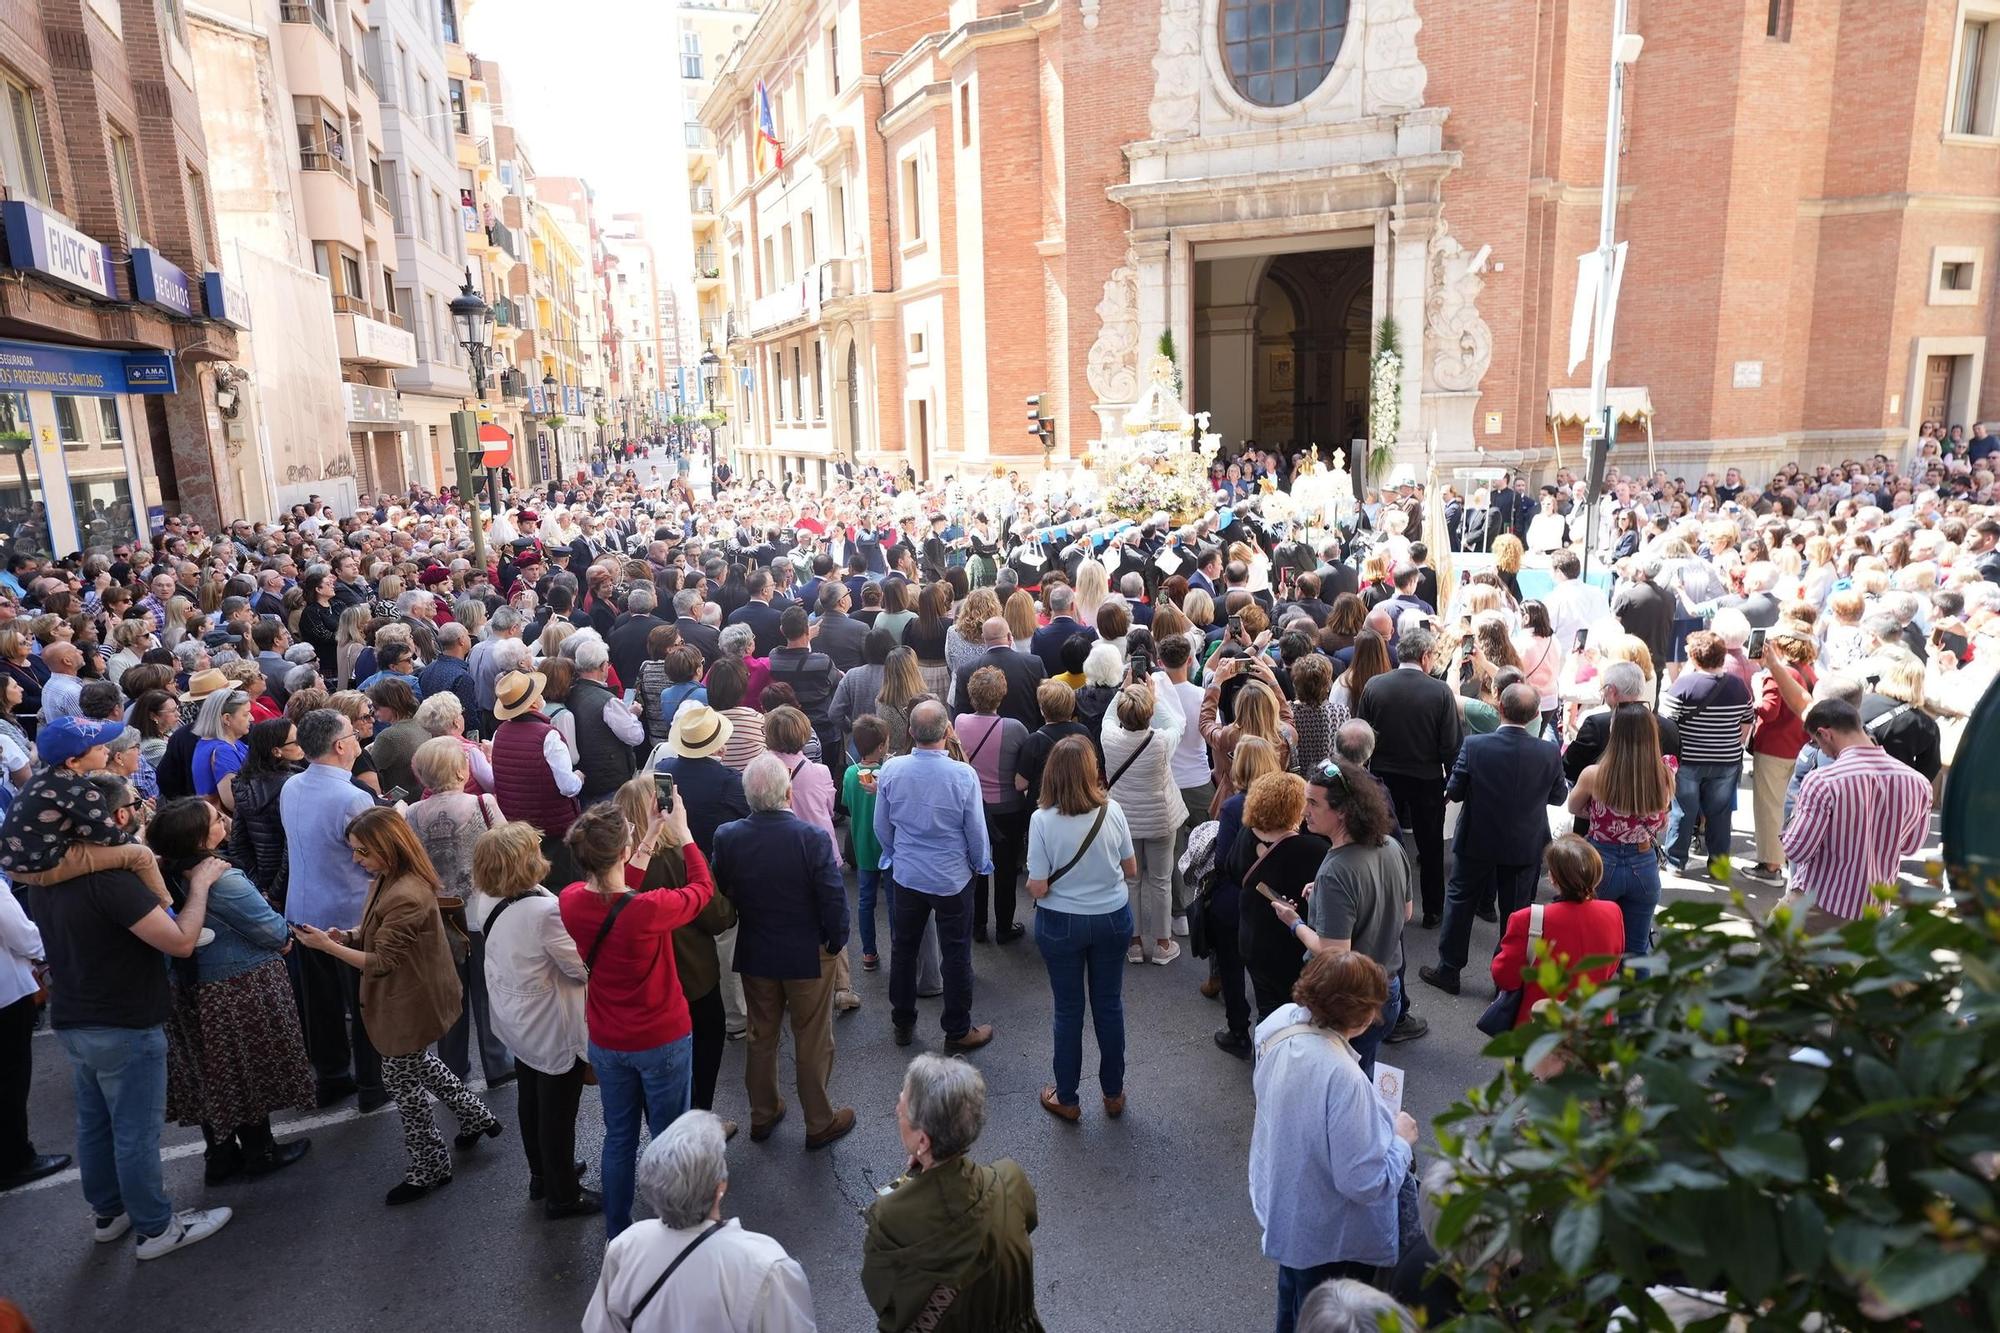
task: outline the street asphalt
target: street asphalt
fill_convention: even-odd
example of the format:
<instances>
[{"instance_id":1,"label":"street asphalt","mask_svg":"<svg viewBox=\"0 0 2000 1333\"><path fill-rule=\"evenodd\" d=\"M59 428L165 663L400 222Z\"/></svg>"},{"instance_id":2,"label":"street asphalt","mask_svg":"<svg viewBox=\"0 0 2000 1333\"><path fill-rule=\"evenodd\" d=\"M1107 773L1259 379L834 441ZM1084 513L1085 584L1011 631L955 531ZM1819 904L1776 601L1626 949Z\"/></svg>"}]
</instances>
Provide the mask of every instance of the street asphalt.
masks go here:
<instances>
[{"instance_id":1,"label":"street asphalt","mask_svg":"<svg viewBox=\"0 0 2000 1333\"><path fill-rule=\"evenodd\" d=\"M138 1312L160 1330L466 1330L575 1328L592 1294L605 1238L597 1219L548 1222L529 1201L510 1085L484 1094L509 1131L458 1157L454 1183L428 1200L391 1210L381 1200L403 1169L399 1129L392 1107L359 1117L351 1101L326 1112L279 1117L279 1138L310 1134L314 1148L301 1164L261 1181L204 1188L199 1133L170 1126L163 1140L166 1183L177 1207L230 1205L234 1222L201 1246L150 1264L135 1262L131 1241L94 1246L74 1169L0 1198L0 1234L9 1238L0 1287L46 1333L110 1330ZM1246 1164L1253 1114L1249 1067L1212 1046L1222 1007L1197 992L1207 965L1185 954L1174 965L1127 967L1128 1109L1121 1121L1106 1120L1096 1094L1094 1042L1086 1035L1083 1121L1060 1124L1037 1107L1037 1091L1051 1080L1050 992L1031 935L1010 946L974 945L975 1021L995 1024L995 1041L970 1057L989 1081L989 1121L974 1156L1019 1161L1038 1190L1040 1225L1035 1238L1038 1303L1048 1329L1254 1330L1267 1327L1275 1280L1247 1197ZM779 1240L805 1268L825 1333L863 1333L875 1325L858 1279L867 1203L904 1163L893 1110L908 1056L940 1045L939 1000L922 1001L917 1047L902 1051L891 1042L886 974L855 967L863 1008L837 1019L833 1096L859 1113L856 1131L826 1151L807 1152L796 1113L763 1145L742 1134L730 1145L727 1212ZM1435 960L1436 931L1407 931L1415 1009L1431 1022L1428 1037L1384 1049L1383 1060L1407 1070L1406 1108L1424 1125L1490 1072L1474 1022L1492 994L1475 961L1461 997L1447 997L1417 980L1417 965ZM67 1064L47 1031L37 1034L30 1123L41 1151L71 1151L75 1129ZM748 1126L741 1042L726 1052L716 1110ZM602 1124L594 1092L585 1094L578 1148L595 1184ZM1723 892L1705 880L1673 881L1667 901ZM1494 926L1475 922L1472 956L1482 960L1494 945Z\"/></svg>"}]
</instances>

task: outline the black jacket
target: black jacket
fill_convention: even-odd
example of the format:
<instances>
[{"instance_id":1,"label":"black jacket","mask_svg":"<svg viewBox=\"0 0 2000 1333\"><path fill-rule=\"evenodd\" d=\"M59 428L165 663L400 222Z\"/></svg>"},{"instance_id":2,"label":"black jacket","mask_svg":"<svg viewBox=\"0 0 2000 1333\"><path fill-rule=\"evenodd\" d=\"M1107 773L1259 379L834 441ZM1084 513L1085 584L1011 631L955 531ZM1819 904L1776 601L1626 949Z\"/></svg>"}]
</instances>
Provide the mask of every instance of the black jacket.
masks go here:
<instances>
[{"instance_id":1,"label":"black jacket","mask_svg":"<svg viewBox=\"0 0 2000 1333\"><path fill-rule=\"evenodd\" d=\"M768 657L771 651L782 644L783 640L779 626L783 610L775 605L752 600L739 607L728 616L727 623L749 625L755 636L754 656Z\"/></svg>"},{"instance_id":2,"label":"black jacket","mask_svg":"<svg viewBox=\"0 0 2000 1333\"><path fill-rule=\"evenodd\" d=\"M1504 726L1492 734L1466 737L1447 784L1447 799L1463 802L1453 845L1454 856L1512 866L1537 865L1550 836L1545 806L1561 804L1568 791L1557 746L1530 735L1523 728Z\"/></svg>"},{"instance_id":3,"label":"black jacket","mask_svg":"<svg viewBox=\"0 0 2000 1333\"><path fill-rule=\"evenodd\" d=\"M1463 721L1453 689L1444 682L1424 672L1400 667L1369 680L1358 702L1354 715L1373 726L1378 741L1371 765L1374 772L1441 781L1457 759L1463 738Z\"/></svg>"},{"instance_id":4,"label":"black jacket","mask_svg":"<svg viewBox=\"0 0 2000 1333\"><path fill-rule=\"evenodd\" d=\"M705 670L712 665L720 653L719 642L719 630L694 619L683 616L674 621L683 641L696 647L702 654Z\"/></svg>"},{"instance_id":5,"label":"black jacket","mask_svg":"<svg viewBox=\"0 0 2000 1333\"><path fill-rule=\"evenodd\" d=\"M955 676L953 714L956 718L974 712L970 698L970 678L978 669L991 666L1000 669L1007 680L1007 693L997 711L1001 717L1017 719L1030 733L1040 728L1043 721L1036 693L1040 683L1048 674L1041 658L1007 647L993 647L960 668Z\"/></svg>"},{"instance_id":6,"label":"black jacket","mask_svg":"<svg viewBox=\"0 0 2000 1333\"><path fill-rule=\"evenodd\" d=\"M654 628L666 626L668 622L653 615L629 612L619 617L606 637L610 661L619 680L627 689L637 685L641 667L647 656L647 639Z\"/></svg>"},{"instance_id":7,"label":"black jacket","mask_svg":"<svg viewBox=\"0 0 2000 1333\"><path fill-rule=\"evenodd\" d=\"M863 644L868 630L865 625L848 614L836 611L827 611L820 616L814 648L827 655L842 671L852 670L863 663Z\"/></svg>"},{"instance_id":8,"label":"black jacket","mask_svg":"<svg viewBox=\"0 0 2000 1333\"><path fill-rule=\"evenodd\" d=\"M283 786L298 770L276 773L259 774L237 784L235 813L229 841L230 855L276 909L283 911L288 891L287 840L280 813L280 796Z\"/></svg>"}]
</instances>

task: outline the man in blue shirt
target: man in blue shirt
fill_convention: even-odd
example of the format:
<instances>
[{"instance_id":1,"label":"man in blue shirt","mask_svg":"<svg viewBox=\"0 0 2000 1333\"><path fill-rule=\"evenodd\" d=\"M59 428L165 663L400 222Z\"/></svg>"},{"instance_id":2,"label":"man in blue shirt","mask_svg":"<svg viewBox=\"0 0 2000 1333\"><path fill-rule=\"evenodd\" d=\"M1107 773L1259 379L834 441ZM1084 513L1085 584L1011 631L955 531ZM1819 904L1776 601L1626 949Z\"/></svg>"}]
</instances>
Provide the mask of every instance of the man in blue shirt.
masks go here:
<instances>
[{"instance_id":1,"label":"man in blue shirt","mask_svg":"<svg viewBox=\"0 0 2000 1333\"><path fill-rule=\"evenodd\" d=\"M879 773L875 822L882 868L892 874L893 893L890 992L896 1044L910 1045L914 1029L918 952L927 920L935 915L940 946L945 1000L942 1021L947 1052L969 1051L988 1044L994 1032L990 1024L971 1027L972 975L970 948L973 876L991 873L992 865L979 780L973 769L944 752L949 723L943 704L928 699L912 710L909 723L913 753L890 760Z\"/></svg>"},{"instance_id":2,"label":"man in blue shirt","mask_svg":"<svg viewBox=\"0 0 2000 1333\"><path fill-rule=\"evenodd\" d=\"M355 862L345 836L348 822L375 803L366 791L352 783L352 769L360 753L360 742L346 716L333 709L316 709L303 714L295 727L308 767L285 783L280 795L281 817L288 836L289 887L285 910L288 921L329 929L354 929L360 923L371 879ZM328 1107L358 1089L360 1110L369 1111L386 1103L378 1057L360 1021L359 972L323 951L306 950L301 960L304 1001L301 1015L307 1049L316 1071L319 1105Z\"/></svg>"}]
</instances>

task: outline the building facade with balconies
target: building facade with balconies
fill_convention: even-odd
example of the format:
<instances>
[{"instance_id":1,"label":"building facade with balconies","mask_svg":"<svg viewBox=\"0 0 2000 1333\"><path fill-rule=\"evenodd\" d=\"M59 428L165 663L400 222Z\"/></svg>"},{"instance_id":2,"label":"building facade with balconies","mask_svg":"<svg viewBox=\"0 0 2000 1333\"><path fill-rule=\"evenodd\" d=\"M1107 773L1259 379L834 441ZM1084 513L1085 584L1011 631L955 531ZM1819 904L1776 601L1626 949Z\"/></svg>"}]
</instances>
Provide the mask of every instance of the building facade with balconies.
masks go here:
<instances>
[{"instance_id":1,"label":"building facade with balconies","mask_svg":"<svg viewBox=\"0 0 2000 1333\"><path fill-rule=\"evenodd\" d=\"M611 267L611 316L621 335L619 341L618 393L628 439L649 437L661 430L678 407L670 399L678 384L671 372L660 322L659 302L661 293L657 257L642 217L636 214L616 214L607 226L604 242Z\"/></svg>"},{"instance_id":2,"label":"building facade with balconies","mask_svg":"<svg viewBox=\"0 0 2000 1333\"><path fill-rule=\"evenodd\" d=\"M216 383L235 384L236 330L212 316L203 290L224 265L210 220L207 147L195 100L194 64L185 27L175 7L118 5L104 0L49 0L12 5L0 19L0 171L8 280L0 285L0 477L0 516L13 547L61 555L143 539L170 509L212 526L233 509L243 478L215 407Z\"/></svg>"},{"instance_id":3,"label":"building facade with balconies","mask_svg":"<svg viewBox=\"0 0 2000 1333\"><path fill-rule=\"evenodd\" d=\"M397 256L394 305L416 342L416 364L396 371L414 483L432 489L451 483L454 473L451 414L467 404L472 390L464 349L459 345L447 305L465 281L467 223L477 226L477 214L464 206L456 133L464 105L463 81L455 82L446 67L445 38L457 32L456 0L417 0L411 3L377 3L370 5L369 65L376 68L382 130L381 172L390 203Z\"/></svg>"},{"instance_id":4,"label":"building facade with balconies","mask_svg":"<svg viewBox=\"0 0 2000 1333\"><path fill-rule=\"evenodd\" d=\"M721 218L718 255L729 303L722 311L724 364L717 378L736 398L734 443L750 475L794 473L815 484L838 462L912 463L921 473L961 428L959 365L943 344L959 315L947 108L910 54L896 61L867 35L893 29L914 33L946 28L951 6L939 0L912 9L878 0L839 0L831 4L767 9L719 70L701 118L716 140L714 187ZM759 134L759 96L767 97L777 145Z\"/></svg>"}]
</instances>

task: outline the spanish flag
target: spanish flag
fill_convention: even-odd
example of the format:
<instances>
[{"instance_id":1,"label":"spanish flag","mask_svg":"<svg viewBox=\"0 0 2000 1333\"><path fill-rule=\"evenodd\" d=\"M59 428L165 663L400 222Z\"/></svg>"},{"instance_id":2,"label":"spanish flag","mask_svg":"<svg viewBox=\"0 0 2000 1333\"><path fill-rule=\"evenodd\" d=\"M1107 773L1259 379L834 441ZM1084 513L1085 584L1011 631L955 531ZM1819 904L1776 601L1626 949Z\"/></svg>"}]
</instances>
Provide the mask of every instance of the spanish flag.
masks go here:
<instances>
[{"instance_id":1,"label":"spanish flag","mask_svg":"<svg viewBox=\"0 0 2000 1333\"><path fill-rule=\"evenodd\" d=\"M767 150L775 156L775 165L781 170L784 164L782 144L778 137L769 92L765 82L761 79L757 82L755 94L755 108L757 131L754 147L755 166L759 176L768 169Z\"/></svg>"}]
</instances>

